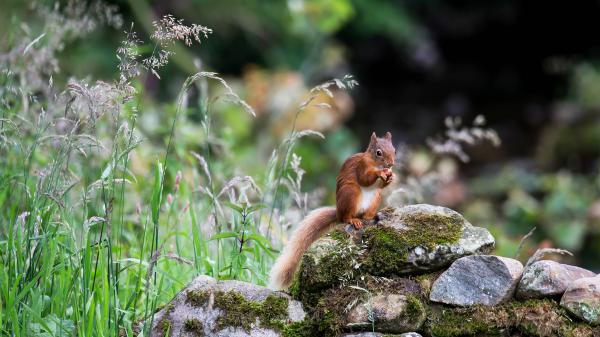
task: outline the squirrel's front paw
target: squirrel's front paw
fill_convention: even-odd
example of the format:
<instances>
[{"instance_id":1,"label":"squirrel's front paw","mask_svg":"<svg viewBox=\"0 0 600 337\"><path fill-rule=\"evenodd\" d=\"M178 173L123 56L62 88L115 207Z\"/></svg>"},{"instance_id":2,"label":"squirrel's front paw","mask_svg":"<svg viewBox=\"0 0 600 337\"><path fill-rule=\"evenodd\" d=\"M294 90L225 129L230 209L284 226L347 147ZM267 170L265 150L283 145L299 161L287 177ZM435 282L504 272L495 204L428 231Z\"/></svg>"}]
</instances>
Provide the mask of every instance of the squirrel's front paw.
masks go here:
<instances>
[{"instance_id":1,"label":"squirrel's front paw","mask_svg":"<svg viewBox=\"0 0 600 337\"><path fill-rule=\"evenodd\" d=\"M392 182L394 179L395 175L390 169L390 174L388 176L386 181L385 179L385 183L388 184Z\"/></svg>"},{"instance_id":2,"label":"squirrel's front paw","mask_svg":"<svg viewBox=\"0 0 600 337\"><path fill-rule=\"evenodd\" d=\"M383 169L378 172L378 176L382 181L387 182L393 174L392 170L388 168L384 169Z\"/></svg>"},{"instance_id":3,"label":"squirrel's front paw","mask_svg":"<svg viewBox=\"0 0 600 337\"><path fill-rule=\"evenodd\" d=\"M380 170L379 179L380 177L384 185L387 185L393 181L394 175L393 171L391 169L387 168L387 169Z\"/></svg>"},{"instance_id":4,"label":"squirrel's front paw","mask_svg":"<svg viewBox=\"0 0 600 337\"><path fill-rule=\"evenodd\" d=\"M363 223L362 220L355 218L353 219L351 219L347 220L348 223L354 226L354 228L358 230L362 228L363 227Z\"/></svg>"}]
</instances>

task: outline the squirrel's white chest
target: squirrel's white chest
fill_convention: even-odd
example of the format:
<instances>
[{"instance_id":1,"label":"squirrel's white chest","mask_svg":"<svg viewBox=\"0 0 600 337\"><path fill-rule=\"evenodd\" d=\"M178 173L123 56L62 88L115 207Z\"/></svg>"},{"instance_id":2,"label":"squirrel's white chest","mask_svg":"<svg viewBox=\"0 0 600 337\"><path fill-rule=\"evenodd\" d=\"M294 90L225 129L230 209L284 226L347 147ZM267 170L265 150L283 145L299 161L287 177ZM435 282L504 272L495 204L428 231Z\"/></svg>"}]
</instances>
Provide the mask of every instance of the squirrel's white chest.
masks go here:
<instances>
[{"instance_id":1,"label":"squirrel's white chest","mask_svg":"<svg viewBox=\"0 0 600 337\"><path fill-rule=\"evenodd\" d=\"M359 213L363 213L368 209L369 209L377 197L378 189L374 183L372 186L368 187L361 187L361 198L358 210Z\"/></svg>"}]
</instances>

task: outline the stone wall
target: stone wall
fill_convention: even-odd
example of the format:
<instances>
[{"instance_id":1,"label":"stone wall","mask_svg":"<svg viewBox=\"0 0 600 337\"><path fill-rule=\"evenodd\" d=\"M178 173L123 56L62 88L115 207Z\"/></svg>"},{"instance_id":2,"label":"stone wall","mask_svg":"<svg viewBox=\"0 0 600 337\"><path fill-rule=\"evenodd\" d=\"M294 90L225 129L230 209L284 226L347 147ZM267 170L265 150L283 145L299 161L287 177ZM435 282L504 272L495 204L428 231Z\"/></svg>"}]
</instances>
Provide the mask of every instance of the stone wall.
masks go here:
<instances>
[{"instance_id":1,"label":"stone wall","mask_svg":"<svg viewBox=\"0 0 600 337\"><path fill-rule=\"evenodd\" d=\"M351 227L338 229L314 243L304 256L299 270L288 294L237 281L218 281L205 276L197 278L172 301L155 315L152 327L152 336L364 336L435 336L440 337L463 336L600 336L600 277L584 269L547 260L533 261L525 266L511 258L489 255L494 246L494 239L487 229L473 226L458 213L446 208L428 205L412 205L399 208L388 208L380 211L374 222L355 232Z\"/></svg>"}]
</instances>

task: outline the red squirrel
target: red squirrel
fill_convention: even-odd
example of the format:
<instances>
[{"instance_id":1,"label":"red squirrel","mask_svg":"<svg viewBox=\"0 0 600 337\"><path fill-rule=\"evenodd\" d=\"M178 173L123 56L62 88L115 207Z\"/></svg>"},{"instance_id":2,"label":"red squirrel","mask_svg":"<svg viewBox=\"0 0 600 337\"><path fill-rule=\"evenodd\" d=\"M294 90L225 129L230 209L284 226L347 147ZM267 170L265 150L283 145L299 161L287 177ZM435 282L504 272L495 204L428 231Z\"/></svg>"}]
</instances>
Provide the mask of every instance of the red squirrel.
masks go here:
<instances>
[{"instance_id":1,"label":"red squirrel","mask_svg":"<svg viewBox=\"0 0 600 337\"><path fill-rule=\"evenodd\" d=\"M370 220L374 218L381 202L381 190L392 182L394 175L391 168L395 163L396 151L392 143L391 135L388 131L383 138L378 138L374 132L371 136L370 142L365 152L354 154L344 162L337 177L336 196L336 207L326 207L315 209L301 222L272 268L270 276L270 288L277 290L287 289L291 283L303 255L310 245L333 228L337 223L349 223L359 230L363 225L362 220Z\"/></svg>"}]
</instances>

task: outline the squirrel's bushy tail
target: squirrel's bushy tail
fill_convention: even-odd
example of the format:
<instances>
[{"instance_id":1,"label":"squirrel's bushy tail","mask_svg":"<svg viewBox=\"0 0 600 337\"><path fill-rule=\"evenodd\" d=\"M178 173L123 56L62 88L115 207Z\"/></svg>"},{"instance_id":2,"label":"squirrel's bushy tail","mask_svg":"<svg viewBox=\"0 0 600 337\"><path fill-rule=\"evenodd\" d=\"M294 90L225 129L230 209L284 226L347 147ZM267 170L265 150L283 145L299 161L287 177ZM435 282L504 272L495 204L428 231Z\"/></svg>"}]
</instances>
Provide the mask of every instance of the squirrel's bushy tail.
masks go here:
<instances>
[{"instance_id":1,"label":"squirrel's bushy tail","mask_svg":"<svg viewBox=\"0 0 600 337\"><path fill-rule=\"evenodd\" d=\"M274 290L280 290L287 289L291 283L300 261L303 255L310 245L320 237L326 234L336 223L336 207L324 207L313 210L299 225L272 268L270 274L270 288Z\"/></svg>"}]
</instances>

